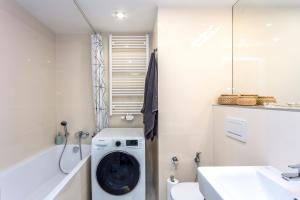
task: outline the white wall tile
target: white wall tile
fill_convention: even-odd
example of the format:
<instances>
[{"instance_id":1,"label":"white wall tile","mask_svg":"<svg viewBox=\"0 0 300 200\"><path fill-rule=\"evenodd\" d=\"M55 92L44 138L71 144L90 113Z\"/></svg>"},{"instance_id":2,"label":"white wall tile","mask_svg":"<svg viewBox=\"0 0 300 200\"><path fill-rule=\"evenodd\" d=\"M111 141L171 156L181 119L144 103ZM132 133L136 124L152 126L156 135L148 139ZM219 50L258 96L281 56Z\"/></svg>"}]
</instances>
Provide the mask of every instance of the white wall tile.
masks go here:
<instances>
[{"instance_id":1,"label":"white wall tile","mask_svg":"<svg viewBox=\"0 0 300 200\"><path fill-rule=\"evenodd\" d=\"M177 155L179 159L179 167L175 175L181 181L195 181L196 169L193 159L197 150L203 153L201 159L203 165L208 165L212 164L213 151L212 144L212 110L210 105L214 103L219 94L226 93L231 84L231 62L229 58L231 57L231 8L207 9L175 9L159 8L158 13L157 25L158 49L159 95L159 199L162 200L166 199L166 180L172 174L171 159L172 155Z\"/></svg>"},{"instance_id":2,"label":"white wall tile","mask_svg":"<svg viewBox=\"0 0 300 200\"><path fill-rule=\"evenodd\" d=\"M214 112L214 164L219 165L271 165L281 170L285 171L289 170L287 166L291 164L295 164L300 162L300 147L299 143L300 137L300 112L293 112L272 110L237 108L222 106L216 106L213 108ZM248 126L247 141L246 143L241 143L226 136L224 130L224 121L228 116L232 117L241 118L247 121Z\"/></svg>"}]
</instances>

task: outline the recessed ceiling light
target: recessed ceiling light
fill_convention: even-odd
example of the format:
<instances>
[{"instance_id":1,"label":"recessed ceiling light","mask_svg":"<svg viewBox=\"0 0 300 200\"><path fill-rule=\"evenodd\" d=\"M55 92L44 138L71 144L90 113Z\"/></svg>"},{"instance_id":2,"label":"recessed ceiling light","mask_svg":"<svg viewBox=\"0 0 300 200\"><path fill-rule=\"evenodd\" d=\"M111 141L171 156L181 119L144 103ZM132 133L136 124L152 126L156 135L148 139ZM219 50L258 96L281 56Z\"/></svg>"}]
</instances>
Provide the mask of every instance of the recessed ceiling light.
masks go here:
<instances>
[{"instance_id":1,"label":"recessed ceiling light","mask_svg":"<svg viewBox=\"0 0 300 200\"><path fill-rule=\"evenodd\" d=\"M127 13L123 11L117 11L113 13L112 16L118 20L122 21L123 20L127 19L128 17Z\"/></svg>"}]
</instances>

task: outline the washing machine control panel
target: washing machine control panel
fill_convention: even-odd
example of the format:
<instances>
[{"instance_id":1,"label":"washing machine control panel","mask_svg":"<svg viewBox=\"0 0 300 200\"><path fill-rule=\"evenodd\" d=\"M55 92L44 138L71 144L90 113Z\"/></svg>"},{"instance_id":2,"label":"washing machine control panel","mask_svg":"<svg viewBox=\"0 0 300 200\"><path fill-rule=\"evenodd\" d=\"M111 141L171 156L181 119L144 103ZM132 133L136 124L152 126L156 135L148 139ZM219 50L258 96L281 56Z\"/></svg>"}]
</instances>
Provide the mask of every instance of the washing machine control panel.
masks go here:
<instances>
[{"instance_id":1,"label":"washing machine control panel","mask_svg":"<svg viewBox=\"0 0 300 200\"><path fill-rule=\"evenodd\" d=\"M138 147L139 145L139 144L138 140L126 140L126 146L133 147Z\"/></svg>"},{"instance_id":2,"label":"washing machine control panel","mask_svg":"<svg viewBox=\"0 0 300 200\"><path fill-rule=\"evenodd\" d=\"M97 148L108 148L112 147L125 148L143 148L144 144L142 139L116 139L108 140L98 139L93 142L93 146Z\"/></svg>"},{"instance_id":3,"label":"washing machine control panel","mask_svg":"<svg viewBox=\"0 0 300 200\"><path fill-rule=\"evenodd\" d=\"M114 146L117 147L125 147L134 148L138 148L142 145L141 142L137 139L128 139L126 140L118 140L114 141Z\"/></svg>"}]
</instances>

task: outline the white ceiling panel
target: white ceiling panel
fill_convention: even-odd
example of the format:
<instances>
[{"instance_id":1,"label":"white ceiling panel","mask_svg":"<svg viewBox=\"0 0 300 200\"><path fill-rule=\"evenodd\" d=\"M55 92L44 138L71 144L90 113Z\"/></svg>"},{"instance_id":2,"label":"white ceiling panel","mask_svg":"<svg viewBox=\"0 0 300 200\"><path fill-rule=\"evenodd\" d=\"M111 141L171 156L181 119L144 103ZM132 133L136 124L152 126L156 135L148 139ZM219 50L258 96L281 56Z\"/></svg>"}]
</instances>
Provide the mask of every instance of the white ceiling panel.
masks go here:
<instances>
[{"instance_id":1,"label":"white ceiling panel","mask_svg":"<svg viewBox=\"0 0 300 200\"><path fill-rule=\"evenodd\" d=\"M88 25L84 20L81 15L78 11L72 0L16 0L18 3L31 13L31 14L48 27L54 32L60 34L67 34L74 33L78 34L91 32Z\"/></svg>"},{"instance_id":2,"label":"white ceiling panel","mask_svg":"<svg viewBox=\"0 0 300 200\"><path fill-rule=\"evenodd\" d=\"M152 0L155 1L157 5L165 7L204 7L220 7L227 6L231 6L238 0Z\"/></svg>"},{"instance_id":3,"label":"white ceiling panel","mask_svg":"<svg viewBox=\"0 0 300 200\"><path fill-rule=\"evenodd\" d=\"M220 6L232 6L236 0L77 0L88 18L97 31L120 33L126 33L133 32L142 33L151 32L154 24L158 7L181 7ZM90 33L91 31L74 4L72 0L15 0L26 9L34 16L57 34L71 34ZM118 21L111 16L114 12L118 10L128 12L128 18L123 21Z\"/></svg>"},{"instance_id":4,"label":"white ceiling panel","mask_svg":"<svg viewBox=\"0 0 300 200\"><path fill-rule=\"evenodd\" d=\"M78 2L97 31L98 30L108 32L151 32L153 27L156 15L157 7L153 0L87 0L78 0ZM120 11L118 10L124 11L128 14L128 18L123 21L118 21L111 15L116 11Z\"/></svg>"}]
</instances>

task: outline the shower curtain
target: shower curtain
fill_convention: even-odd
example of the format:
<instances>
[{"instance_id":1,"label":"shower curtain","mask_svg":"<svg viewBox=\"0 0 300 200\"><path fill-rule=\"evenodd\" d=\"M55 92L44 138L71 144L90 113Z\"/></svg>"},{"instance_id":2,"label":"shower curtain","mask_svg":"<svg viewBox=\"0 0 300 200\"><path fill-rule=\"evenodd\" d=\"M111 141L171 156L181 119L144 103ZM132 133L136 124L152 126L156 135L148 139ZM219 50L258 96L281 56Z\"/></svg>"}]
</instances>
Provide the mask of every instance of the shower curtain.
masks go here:
<instances>
[{"instance_id":1,"label":"shower curtain","mask_svg":"<svg viewBox=\"0 0 300 200\"><path fill-rule=\"evenodd\" d=\"M107 108L105 102L105 92L104 71L103 49L103 44L101 35L99 34L93 34L91 37L91 56L93 87L93 96L94 106L96 125L96 133L109 126L108 125L108 121Z\"/></svg>"}]
</instances>

